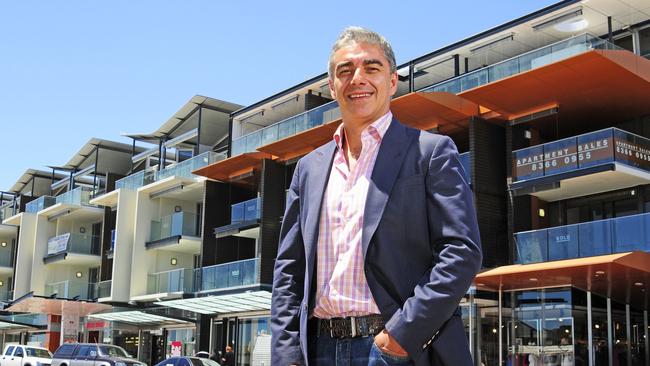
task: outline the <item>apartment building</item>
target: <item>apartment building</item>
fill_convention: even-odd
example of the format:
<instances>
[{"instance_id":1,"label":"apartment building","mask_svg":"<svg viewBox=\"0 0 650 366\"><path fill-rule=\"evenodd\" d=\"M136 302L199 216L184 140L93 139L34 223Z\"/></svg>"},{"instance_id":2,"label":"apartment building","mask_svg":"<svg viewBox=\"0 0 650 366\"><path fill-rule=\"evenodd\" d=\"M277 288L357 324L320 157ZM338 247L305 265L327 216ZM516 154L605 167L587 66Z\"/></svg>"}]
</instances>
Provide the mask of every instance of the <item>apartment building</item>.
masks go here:
<instances>
[{"instance_id":1,"label":"apartment building","mask_svg":"<svg viewBox=\"0 0 650 366\"><path fill-rule=\"evenodd\" d=\"M649 365L648 288L650 272L650 108L650 3L643 0L565 0L399 65L398 93L391 103L392 112L403 124L450 136L457 145L476 204L484 254L483 270L460 304L475 365ZM154 133L128 135L133 139L126 171L103 180L104 193L97 192L96 177L81 168L55 170L46 192L28 194L28 182L0 198L4 207L25 207L2 222L0 241L16 243L8 271L0 264L0 281L12 282L13 300L6 310L31 312L28 299L18 299L29 290L43 297L67 293L66 299L97 299L76 307L77 338L119 344L141 360L154 364L180 345L182 355L200 350L222 352L228 344L234 347L238 365L257 365L270 359L269 317L273 269L286 192L298 159L329 140L341 121L324 73L246 107L196 95ZM93 196L82 209L47 204L47 198L26 202L63 186L61 194L73 193L77 174ZM83 229L101 236L99 253L88 244L90 253L67 252L62 258L56 246L59 241L71 241ZM43 322L3 317L12 327L10 341L26 341L30 334L49 334L47 329L17 327L42 326ZM38 272L4 277L23 262L37 267ZM76 279L95 284L70 292ZM137 151L136 141L151 146Z\"/></svg>"}]
</instances>

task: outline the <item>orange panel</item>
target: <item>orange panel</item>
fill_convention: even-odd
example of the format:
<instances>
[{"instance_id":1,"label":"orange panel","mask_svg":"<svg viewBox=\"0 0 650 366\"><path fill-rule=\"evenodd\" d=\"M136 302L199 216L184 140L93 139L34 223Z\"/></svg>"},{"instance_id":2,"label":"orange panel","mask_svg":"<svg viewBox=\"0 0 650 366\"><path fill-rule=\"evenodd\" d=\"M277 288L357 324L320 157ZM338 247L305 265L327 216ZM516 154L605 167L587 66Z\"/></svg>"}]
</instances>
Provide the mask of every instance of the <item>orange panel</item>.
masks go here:
<instances>
[{"instance_id":1,"label":"orange panel","mask_svg":"<svg viewBox=\"0 0 650 366\"><path fill-rule=\"evenodd\" d=\"M426 93L418 92L414 92L394 99L391 104L391 110L398 119L405 124L415 128L426 130L444 125L450 123L454 123L462 121L468 118L479 114L479 106L475 103L451 93L443 92L430 92Z\"/></svg>"},{"instance_id":2,"label":"orange panel","mask_svg":"<svg viewBox=\"0 0 650 366\"><path fill-rule=\"evenodd\" d=\"M191 172L194 174L206 177L215 180L226 182L233 178L250 172L257 167L261 165L261 160L272 158L272 156L266 153L260 152L254 152L252 153L244 153L206 166Z\"/></svg>"}]
</instances>

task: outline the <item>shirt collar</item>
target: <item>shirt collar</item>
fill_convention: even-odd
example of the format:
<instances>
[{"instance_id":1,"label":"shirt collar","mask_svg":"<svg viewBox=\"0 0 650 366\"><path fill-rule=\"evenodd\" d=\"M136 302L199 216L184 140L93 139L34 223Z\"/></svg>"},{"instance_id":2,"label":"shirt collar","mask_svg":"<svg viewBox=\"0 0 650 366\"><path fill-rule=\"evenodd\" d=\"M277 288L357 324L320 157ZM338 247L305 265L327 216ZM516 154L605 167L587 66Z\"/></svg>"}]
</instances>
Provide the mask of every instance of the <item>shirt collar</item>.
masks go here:
<instances>
[{"instance_id":1,"label":"shirt collar","mask_svg":"<svg viewBox=\"0 0 650 366\"><path fill-rule=\"evenodd\" d=\"M378 141L376 142L381 142L392 120L392 112L389 110L387 113L375 121L365 128L362 132L362 139L367 135L374 136L378 136ZM344 133L343 123L341 123L334 133L333 137L339 149L343 149Z\"/></svg>"}]
</instances>

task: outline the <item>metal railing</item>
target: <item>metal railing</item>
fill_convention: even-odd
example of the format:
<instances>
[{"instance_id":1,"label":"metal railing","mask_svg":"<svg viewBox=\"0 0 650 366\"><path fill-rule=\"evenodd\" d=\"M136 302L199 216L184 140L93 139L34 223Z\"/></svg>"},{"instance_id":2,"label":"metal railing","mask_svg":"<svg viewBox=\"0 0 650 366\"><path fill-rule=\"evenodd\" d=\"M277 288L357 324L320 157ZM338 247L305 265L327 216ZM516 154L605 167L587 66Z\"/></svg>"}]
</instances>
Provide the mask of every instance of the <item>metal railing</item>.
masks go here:
<instances>
[{"instance_id":1,"label":"metal railing","mask_svg":"<svg viewBox=\"0 0 650 366\"><path fill-rule=\"evenodd\" d=\"M337 101L332 101L310 110L306 111L240 137L232 140L232 157L247 152L254 152L259 147L296 134L303 131L323 124L334 120L340 117L340 113Z\"/></svg>"},{"instance_id":2,"label":"metal railing","mask_svg":"<svg viewBox=\"0 0 650 366\"><path fill-rule=\"evenodd\" d=\"M608 128L601 130L587 133L535 146L517 150L512 152L513 165L513 181L515 182L547 176L612 162L618 162L632 167L650 171L650 139L616 128Z\"/></svg>"},{"instance_id":3,"label":"metal railing","mask_svg":"<svg viewBox=\"0 0 650 366\"><path fill-rule=\"evenodd\" d=\"M173 270L149 274L147 282L147 294L167 293L174 292L192 292L193 286L192 269L181 268Z\"/></svg>"},{"instance_id":4,"label":"metal railing","mask_svg":"<svg viewBox=\"0 0 650 366\"><path fill-rule=\"evenodd\" d=\"M581 34L516 56L505 60L426 87L418 90L424 92L448 92L456 94L517 74L544 66L594 49L613 50L622 50L622 48L590 34Z\"/></svg>"},{"instance_id":5,"label":"metal railing","mask_svg":"<svg viewBox=\"0 0 650 366\"><path fill-rule=\"evenodd\" d=\"M650 213L646 213L615 218L555 227L516 233L515 240L518 253L518 262L522 264L593 256L634 251L641 251L650 252Z\"/></svg>"},{"instance_id":6,"label":"metal railing","mask_svg":"<svg viewBox=\"0 0 650 366\"><path fill-rule=\"evenodd\" d=\"M252 285L258 283L259 271L259 258L254 258L194 269L194 277L195 291L205 291Z\"/></svg>"}]
</instances>

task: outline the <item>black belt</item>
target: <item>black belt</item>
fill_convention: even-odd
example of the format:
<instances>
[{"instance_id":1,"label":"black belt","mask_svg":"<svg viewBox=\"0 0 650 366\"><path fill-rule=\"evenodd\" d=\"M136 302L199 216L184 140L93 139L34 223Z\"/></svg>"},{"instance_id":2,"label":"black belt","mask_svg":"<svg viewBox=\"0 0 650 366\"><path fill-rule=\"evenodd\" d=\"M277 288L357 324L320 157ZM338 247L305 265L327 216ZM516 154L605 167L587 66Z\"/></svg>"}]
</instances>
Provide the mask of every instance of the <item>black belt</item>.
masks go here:
<instances>
[{"instance_id":1,"label":"black belt","mask_svg":"<svg viewBox=\"0 0 650 366\"><path fill-rule=\"evenodd\" d=\"M310 321L317 337L325 335L334 338L350 338L372 336L376 335L384 329L385 323L381 315L369 315L365 316L327 319L312 318Z\"/></svg>"}]
</instances>

